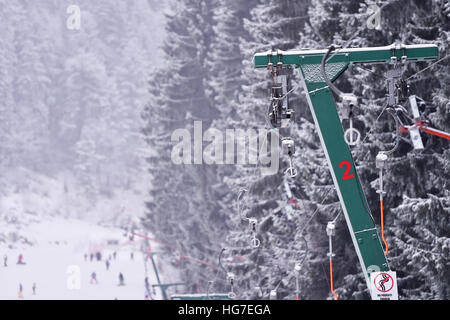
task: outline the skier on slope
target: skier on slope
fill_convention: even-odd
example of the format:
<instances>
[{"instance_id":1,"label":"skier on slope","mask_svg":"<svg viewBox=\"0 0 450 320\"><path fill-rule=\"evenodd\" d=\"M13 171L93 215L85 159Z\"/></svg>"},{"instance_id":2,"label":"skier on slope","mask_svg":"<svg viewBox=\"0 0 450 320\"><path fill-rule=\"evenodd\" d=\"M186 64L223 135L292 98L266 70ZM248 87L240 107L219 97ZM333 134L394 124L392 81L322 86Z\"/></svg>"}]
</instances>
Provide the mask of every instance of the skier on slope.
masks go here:
<instances>
[{"instance_id":1,"label":"skier on slope","mask_svg":"<svg viewBox=\"0 0 450 320\"><path fill-rule=\"evenodd\" d=\"M107 260L105 261L106 267L106 269L109 270L110 263L109 260Z\"/></svg>"},{"instance_id":2,"label":"skier on slope","mask_svg":"<svg viewBox=\"0 0 450 320\"><path fill-rule=\"evenodd\" d=\"M3 260L4 263L4 267L7 267L7 256L5 253Z\"/></svg>"},{"instance_id":3,"label":"skier on slope","mask_svg":"<svg viewBox=\"0 0 450 320\"><path fill-rule=\"evenodd\" d=\"M36 283L33 283L32 287L33 295L36 295Z\"/></svg>"},{"instance_id":4,"label":"skier on slope","mask_svg":"<svg viewBox=\"0 0 450 320\"><path fill-rule=\"evenodd\" d=\"M119 273L119 286L123 286L125 285L124 282L124 277L122 273Z\"/></svg>"},{"instance_id":5,"label":"skier on slope","mask_svg":"<svg viewBox=\"0 0 450 320\"><path fill-rule=\"evenodd\" d=\"M19 283L19 287L18 298L23 298L23 287L21 283Z\"/></svg>"},{"instance_id":6,"label":"skier on slope","mask_svg":"<svg viewBox=\"0 0 450 320\"><path fill-rule=\"evenodd\" d=\"M23 255L21 254L19 254L17 264L25 264L25 262L23 262Z\"/></svg>"},{"instance_id":7,"label":"skier on slope","mask_svg":"<svg viewBox=\"0 0 450 320\"><path fill-rule=\"evenodd\" d=\"M91 274L91 278L90 283L92 284L94 281L97 285L98 282L96 276L96 272L92 272Z\"/></svg>"},{"instance_id":8,"label":"skier on slope","mask_svg":"<svg viewBox=\"0 0 450 320\"><path fill-rule=\"evenodd\" d=\"M151 298L150 289L150 285L148 279L148 277L145 277L144 284L145 282L145 300L149 300L147 299Z\"/></svg>"},{"instance_id":9,"label":"skier on slope","mask_svg":"<svg viewBox=\"0 0 450 320\"><path fill-rule=\"evenodd\" d=\"M144 284L145 282L145 287L148 291L149 289L149 282L148 277L145 277Z\"/></svg>"}]
</instances>

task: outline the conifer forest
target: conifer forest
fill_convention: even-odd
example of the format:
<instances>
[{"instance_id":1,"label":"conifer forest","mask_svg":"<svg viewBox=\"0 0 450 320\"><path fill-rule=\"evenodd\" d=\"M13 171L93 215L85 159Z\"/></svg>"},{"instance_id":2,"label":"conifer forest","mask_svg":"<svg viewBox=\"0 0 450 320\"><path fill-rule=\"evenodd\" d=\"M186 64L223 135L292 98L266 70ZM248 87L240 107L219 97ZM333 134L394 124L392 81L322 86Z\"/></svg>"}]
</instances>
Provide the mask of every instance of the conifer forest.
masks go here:
<instances>
[{"instance_id":1,"label":"conifer forest","mask_svg":"<svg viewBox=\"0 0 450 320\"><path fill-rule=\"evenodd\" d=\"M371 300L370 264L395 272L399 300L450 300L450 9L450 0L132 0L66 0L0 1L0 196L0 299L27 298L36 292L44 299L121 299L161 299L198 297L249 300ZM81 265L81 289L62 294L57 284L47 290L43 281L47 268L65 268L70 264ZM57 250L78 263L43 261L47 250ZM125 287L111 291L105 282L115 283L120 271ZM16 255L20 254L28 264L17 268ZM358 229L359 220L371 226ZM59 280L66 287L66 274ZM371 227L371 236L361 237ZM166 287L161 283L183 283ZM33 268L40 273L32 279Z\"/></svg>"}]
</instances>

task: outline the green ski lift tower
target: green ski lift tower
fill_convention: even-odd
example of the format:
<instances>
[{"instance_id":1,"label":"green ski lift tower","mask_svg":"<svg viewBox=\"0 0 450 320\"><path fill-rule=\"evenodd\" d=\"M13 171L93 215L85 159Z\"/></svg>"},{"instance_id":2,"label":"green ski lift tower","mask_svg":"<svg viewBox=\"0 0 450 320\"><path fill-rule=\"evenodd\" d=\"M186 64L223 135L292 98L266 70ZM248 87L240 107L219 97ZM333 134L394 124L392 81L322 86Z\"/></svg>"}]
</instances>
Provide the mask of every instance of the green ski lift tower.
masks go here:
<instances>
[{"instance_id":1,"label":"green ski lift tower","mask_svg":"<svg viewBox=\"0 0 450 320\"><path fill-rule=\"evenodd\" d=\"M435 60L438 56L438 49L436 45L429 44L415 45L406 45L394 44L389 46L360 48L337 49L325 63L323 73L321 69L323 58L328 56L329 50L269 51L254 54L254 68L264 68L281 70L287 66L299 68L303 87L328 164L340 202L365 279L370 290L370 276L371 272L390 271L389 266L359 179L351 153L348 141L345 137L332 89L328 83L335 81L351 64L388 64L394 66L402 65L413 62ZM343 103L350 102L343 97Z\"/></svg>"}]
</instances>

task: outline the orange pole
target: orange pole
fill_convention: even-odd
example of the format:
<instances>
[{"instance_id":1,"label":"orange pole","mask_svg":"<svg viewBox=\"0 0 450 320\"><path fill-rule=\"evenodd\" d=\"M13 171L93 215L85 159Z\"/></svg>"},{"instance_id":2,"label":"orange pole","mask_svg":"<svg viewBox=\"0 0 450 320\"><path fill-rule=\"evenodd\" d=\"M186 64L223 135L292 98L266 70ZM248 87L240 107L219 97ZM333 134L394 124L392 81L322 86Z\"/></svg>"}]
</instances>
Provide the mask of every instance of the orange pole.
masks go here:
<instances>
[{"instance_id":1,"label":"orange pole","mask_svg":"<svg viewBox=\"0 0 450 320\"><path fill-rule=\"evenodd\" d=\"M338 297L334 290L333 277L333 273L332 260L330 257L330 289L335 298L335 300L338 300Z\"/></svg>"},{"instance_id":2,"label":"orange pole","mask_svg":"<svg viewBox=\"0 0 450 320\"><path fill-rule=\"evenodd\" d=\"M382 239L385 245L385 253L387 256L389 248L388 245L388 244L385 238L384 229L384 214L383 201L384 200L380 199L380 203L381 219L381 231Z\"/></svg>"}]
</instances>

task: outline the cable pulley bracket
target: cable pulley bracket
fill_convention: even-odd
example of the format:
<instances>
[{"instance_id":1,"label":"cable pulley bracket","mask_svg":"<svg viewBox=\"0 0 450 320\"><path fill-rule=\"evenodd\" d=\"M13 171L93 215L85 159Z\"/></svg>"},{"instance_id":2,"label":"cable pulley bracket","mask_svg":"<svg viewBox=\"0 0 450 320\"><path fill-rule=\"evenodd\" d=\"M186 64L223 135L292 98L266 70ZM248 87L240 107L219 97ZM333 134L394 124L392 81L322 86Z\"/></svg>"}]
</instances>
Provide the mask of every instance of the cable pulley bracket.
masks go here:
<instances>
[{"instance_id":1,"label":"cable pulley bracket","mask_svg":"<svg viewBox=\"0 0 450 320\"><path fill-rule=\"evenodd\" d=\"M329 221L327 225L326 230L327 236L331 237L334 236L335 236L335 222L333 221Z\"/></svg>"},{"instance_id":2,"label":"cable pulley bracket","mask_svg":"<svg viewBox=\"0 0 450 320\"><path fill-rule=\"evenodd\" d=\"M250 217L249 222L251 229L251 238L252 236L250 243L253 248L258 248L260 245L260 240L259 240L256 235L257 233L256 225L257 227L257 219L253 218L251 218Z\"/></svg>"},{"instance_id":3,"label":"cable pulley bracket","mask_svg":"<svg viewBox=\"0 0 450 320\"><path fill-rule=\"evenodd\" d=\"M358 102L357 98L354 94L344 93L341 96L342 101L341 106L341 112L342 120L348 120L349 124L349 128L346 129L344 133L344 139L346 143L350 146L356 146L359 142L361 137L361 133L357 129L353 127L353 123L354 113Z\"/></svg>"},{"instance_id":4,"label":"cable pulley bracket","mask_svg":"<svg viewBox=\"0 0 450 320\"><path fill-rule=\"evenodd\" d=\"M383 152L379 152L376 157L376 168L379 169L379 188L376 192L381 195L380 196L381 200L383 196L383 195L387 193L383 190L383 172L387 167L387 162L388 158L387 154Z\"/></svg>"},{"instance_id":5,"label":"cable pulley bracket","mask_svg":"<svg viewBox=\"0 0 450 320\"><path fill-rule=\"evenodd\" d=\"M227 274L227 280L229 281L230 285L230 293L229 291L228 296L231 300L232 299L236 298L236 293L234 291L234 281L235 277L233 273L229 272Z\"/></svg>"},{"instance_id":6,"label":"cable pulley bracket","mask_svg":"<svg viewBox=\"0 0 450 320\"><path fill-rule=\"evenodd\" d=\"M404 72L405 64L399 64L395 63L392 68L387 71L385 76L387 80L388 94L388 105L393 106L399 104L405 94L405 92L408 88L407 84L402 81L401 79ZM400 84L397 83L400 81Z\"/></svg>"},{"instance_id":7,"label":"cable pulley bracket","mask_svg":"<svg viewBox=\"0 0 450 320\"><path fill-rule=\"evenodd\" d=\"M294 120L294 110L289 108L287 95L292 91L288 92L290 67L284 67L283 64L281 51L277 50L268 54L268 69L271 73L272 77L272 82L270 90L270 105L268 115L272 127L277 128L283 128L288 127L290 123ZM277 63L275 69L273 56L277 56Z\"/></svg>"}]
</instances>

